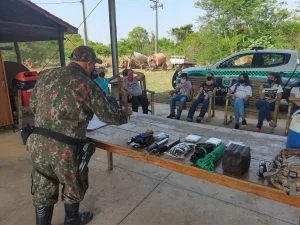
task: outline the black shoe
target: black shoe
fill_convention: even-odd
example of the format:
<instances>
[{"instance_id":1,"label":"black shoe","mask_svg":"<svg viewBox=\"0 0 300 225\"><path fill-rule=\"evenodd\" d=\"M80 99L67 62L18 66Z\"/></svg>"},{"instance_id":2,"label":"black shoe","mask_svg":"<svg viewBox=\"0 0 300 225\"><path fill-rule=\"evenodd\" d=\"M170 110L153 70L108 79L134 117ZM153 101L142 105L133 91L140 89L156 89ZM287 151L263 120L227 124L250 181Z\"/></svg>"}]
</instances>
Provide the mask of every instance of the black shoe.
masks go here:
<instances>
[{"instance_id":1,"label":"black shoe","mask_svg":"<svg viewBox=\"0 0 300 225\"><path fill-rule=\"evenodd\" d=\"M175 118L176 120L180 120L180 116L176 116Z\"/></svg>"},{"instance_id":2,"label":"black shoe","mask_svg":"<svg viewBox=\"0 0 300 225\"><path fill-rule=\"evenodd\" d=\"M73 204L65 204L65 220L64 224L67 225L84 225L89 223L93 218L93 213L91 212L85 212L79 213L79 203L75 203Z\"/></svg>"},{"instance_id":3,"label":"black shoe","mask_svg":"<svg viewBox=\"0 0 300 225\"><path fill-rule=\"evenodd\" d=\"M203 119L203 117L199 117L199 115L196 119L197 124L198 123L201 123Z\"/></svg>"},{"instance_id":4,"label":"black shoe","mask_svg":"<svg viewBox=\"0 0 300 225\"><path fill-rule=\"evenodd\" d=\"M174 118L176 116L172 114L171 114L166 117L168 118Z\"/></svg>"},{"instance_id":5,"label":"black shoe","mask_svg":"<svg viewBox=\"0 0 300 225\"><path fill-rule=\"evenodd\" d=\"M36 225L51 225L51 223L53 212L54 205L50 205L48 206L37 207L35 208L36 218Z\"/></svg>"},{"instance_id":6,"label":"black shoe","mask_svg":"<svg viewBox=\"0 0 300 225\"><path fill-rule=\"evenodd\" d=\"M235 124L234 129L239 129L239 124L237 124L239 123Z\"/></svg>"},{"instance_id":7,"label":"black shoe","mask_svg":"<svg viewBox=\"0 0 300 225\"><path fill-rule=\"evenodd\" d=\"M189 117L188 118L187 116L186 121L191 122L193 121L193 119Z\"/></svg>"},{"instance_id":8,"label":"black shoe","mask_svg":"<svg viewBox=\"0 0 300 225\"><path fill-rule=\"evenodd\" d=\"M245 119L242 120L242 125L247 125L247 123Z\"/></svg>"}]
</instances>

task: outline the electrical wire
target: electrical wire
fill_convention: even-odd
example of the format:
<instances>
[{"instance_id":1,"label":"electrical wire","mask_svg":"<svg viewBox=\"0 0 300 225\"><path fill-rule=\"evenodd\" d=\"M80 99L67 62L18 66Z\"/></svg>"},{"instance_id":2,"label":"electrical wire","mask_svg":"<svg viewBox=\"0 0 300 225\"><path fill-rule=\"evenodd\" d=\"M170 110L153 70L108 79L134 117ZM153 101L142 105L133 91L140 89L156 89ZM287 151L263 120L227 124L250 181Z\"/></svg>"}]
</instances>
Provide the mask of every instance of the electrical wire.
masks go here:
<instances>
[{"instance_id":1,"label":"electrical wire","mask_svg":"<svg viewBox=\"0 0 300 225\"><path fill-rule=\"evenodd\" d=\"M78 30L84 22L93 12L103 0L100 0L90 12L79 25L77 28ZM47 67L52 59L54 59L54 58L57 54L59 52L59 48L55 53L45 65L43 66L42 67L40 71L41 71L46 67ZM69 41L72 45L73 43L73 46L77 47L76 44L75 44L69 39L75 34L71 34L70 36L66 38L66 42Z\"/></svg>"}]
</instances>

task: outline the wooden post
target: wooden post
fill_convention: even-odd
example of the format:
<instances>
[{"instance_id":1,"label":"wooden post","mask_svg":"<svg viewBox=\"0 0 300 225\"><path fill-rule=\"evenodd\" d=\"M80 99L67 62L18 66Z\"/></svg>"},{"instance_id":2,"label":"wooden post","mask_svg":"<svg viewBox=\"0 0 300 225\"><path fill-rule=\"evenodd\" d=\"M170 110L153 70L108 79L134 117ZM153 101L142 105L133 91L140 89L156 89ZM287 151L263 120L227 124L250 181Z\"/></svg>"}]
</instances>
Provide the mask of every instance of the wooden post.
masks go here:
<instances>
[{"instance_id":1,"label":"wooden post","mask_svg":"<svg viewBox=\"0 0 300 225\"><path fill-rule=\"evenodd\" d=\"M108 171L112 171L113 169L113 153L108 151L107 152L107 169Z\"/></svg>"},{"instance_id":2,"label":"wooden post","mask_svg":"<svg viewBox=\"0 0 300 225\"><path fill-rule=\"evenodd\" d=\"M22 116L22 101L21 94L21 90L18 90L17 93L17 104L18 120L18 126L19 130L21 130L23 125Z\"/></svg>"},{"instance_id":3,"label":"wooden post","mask_svg":"<svg viewBox=\"0 0 300 225\"><path fill-rule=\"evenodd\" d=\"M210 122L211 121L212 113L211 114L212 106L212 96L209 96L209 100L208 113L208 122Z\"/></svg>"},{"instance_id":4,"label":"wooden post","mask_svg":"<svg viewBox=\"0 0 300 225\"><path fill-rule=\"evenodd\" d=\"M17 42L14 42L14 47L17 59L17 62L20 64L22 64L20 52L19 46Z\"/></svg>"},{"instance_id":5,"label":"wooden post","mask_svg":"<svg viewBox=\"0 0 300 225\"><path fill-rule=\"evenodd\" d=\"M286 121L285 135L287 135L289 127L291 120L291 113L293 105L294 104L290 103L288 105L288 111Z\"/></svg>"},{"instance_id":6,"label":"wooden post","mask_svg":"<svg viewBox=\"0 0 300 225\"><path fill-rule=\"evenodd\" d=\"M58 40L59 50L60 62L61 66L65 66L66 65L65 60L64 45L64 39L62 35L62 38Z\"/></svg>"},{"instance_id":7,"label":"wooden post","mask_svg":"<svg viewBox=\"0 0 300 225\"><path fill-rule=\"evenodd\" d=\"M225 110L224 115L224 125L227 125L228 119L228 110L229 100L229 96L226 96Z\"/></svg>"}]
</instances>

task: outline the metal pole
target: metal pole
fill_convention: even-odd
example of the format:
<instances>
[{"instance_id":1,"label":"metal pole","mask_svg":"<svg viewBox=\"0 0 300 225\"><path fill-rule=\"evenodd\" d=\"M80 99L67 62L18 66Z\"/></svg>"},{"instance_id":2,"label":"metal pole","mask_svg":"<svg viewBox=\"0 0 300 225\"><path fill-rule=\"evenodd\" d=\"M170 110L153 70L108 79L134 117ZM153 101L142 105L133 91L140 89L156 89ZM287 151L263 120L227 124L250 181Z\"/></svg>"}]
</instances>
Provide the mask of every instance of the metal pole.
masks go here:
<instances>
[{"instance_id":1,"label":"metal pole","mask_svg":"<svg viewBox=\"0 0 300 225\"><path fill-rule=\"evenodd\" d=\"M156 17L156 27L155 42L155 53L159 52L158 51L158 9L159 7L163 8L163 4L161 4L160 5L159 0L149 0L154 3L152 4L154 5L150 5L150 9L151 7L154 11L155 9Z\"/></svg>"},{"instance_id":2,"label":"metal pole","mask_svg":"<svg viewBox=\"0 0 300 225\"><path fill-rule=\"evenodd\" d=\"M156 28L155 43L155 53L159 52L158 51L158 11L156 6Z\"/></svg>"},{"instance_id":3,"label":"metal pole","mask_svg":"<svg viewBox=\"0 0 300 225\"><path fill-rule=\"evenodd\" d=\"M117 75L119 74L118 61L118 57L117 38L117 34L116 17L115 0L108 0L109 12L110 33L111 43L112 57L112 61L113 75ZM108 164L108 170L112 170L113 168L113 156L112 152L108 152L107 154ZM121 80L122 79L118 78L118 82L119 100L120 106L122 109L122 105L121 86Z\"/></svg>"},{"instance_id":4,"label":"metal pole","mask_svg":"<svg viewBox=\"0 0 300 225\"><path fill-rule=\"evenodd\" d=\"M79 1L81 2L82 6L83 15L84 29L84 45L86 46L88 45L88 41L87 28L86 20L85 11L85 5L84 0Z\"/></svg>"},{"instance_id":5,"label":"metal pole","mask_svg":"<svg viewBox=\"0 0 300 225\"><path fill-rule=\"evenodd\" d=\"M115 75L119 74L118 65L118 57L117 38L117 33L116 20L115 1L116 0L108 0L109 12L110 31L111 43L112 56L112 60L113 74Z\"/></svg>"}]
</instances>

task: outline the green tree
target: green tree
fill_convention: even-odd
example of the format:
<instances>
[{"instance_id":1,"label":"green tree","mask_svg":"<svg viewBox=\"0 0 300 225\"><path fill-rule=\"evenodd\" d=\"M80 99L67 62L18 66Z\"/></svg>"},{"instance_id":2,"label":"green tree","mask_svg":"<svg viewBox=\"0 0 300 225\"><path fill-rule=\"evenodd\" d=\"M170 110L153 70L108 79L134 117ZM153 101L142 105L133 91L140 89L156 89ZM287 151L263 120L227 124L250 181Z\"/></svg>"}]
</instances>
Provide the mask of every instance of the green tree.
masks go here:
<instances>
[{"instance_id":1,"label":"green tree","mask_svg":"<svg viewBox=\"0 0 300 225\"><path fill-rule=\"evenodd\" d=\"M65 53L66 59L68 59L74 49L75 48L84 44L82 37L81 38L80 34L66 34L65 37L64 45L65 49Z\"/></svg>"},{"instance_id":2,"label":"green tree","mask_svg":"<svg viewBox=\"0 0 300 225\"><path fill-rule=\"evenodd\" d=\"M177 28L177 27L171 29L171 33L175 38L177 43L180 43L186 39L187 35L193 33L193 29L192 31L193 25L191 24L187 24L189 25L182 26Z\"/></svg>"},{"instance_id":3,"label":"green tree","mask_svg":"<svg viewBox=\"0 0 300 225\"><path fill-rule=\"evenodd\" d=\"M94 49L96 54L102 56L106 56L106 57L111 55L111 50L109 45L105 45L101 43L90 41L88 41L88 46L89 46Z\"/></svg>"},{"instance_id":4,"label":"green tree","mask_svg":"<svg viewBox=\"0 0 300 225\"><path fill-rule=\"evenodd\" d=\"M202 42L208 44L213 37L214 42L209 45L205 45L205 49L200 50L208 53L207 57L214 58L215 55L210 55L207 48L212 48L219 56L228 54L257 45L262 45L268 48L286 48L299 49L299 39L300 27L296 20L291 17L292 14L284 8L285 3L275 0L199 0L195 2L195 6L205 11L205 15L199 18L200 25L199 30ZM224 52L219 52L220 47ZM199 56L203 61L203 55Z\"/></svg>"},{"instance_id":5,"label":"green tree","mask_svg":"<svg viewBox=\"0 0 300 225\"><path fill-rule=\"evenodd\" d=\"M132 50L145 54L146 54L150 43L149 38L149 36L147 30L141 27L135 27L133 30L128 33L128 37L127 40Z\"/></svg>"}]
</instances>

